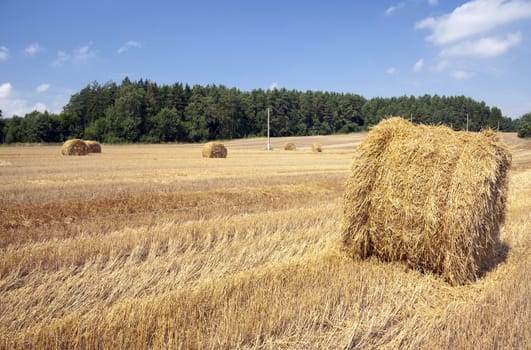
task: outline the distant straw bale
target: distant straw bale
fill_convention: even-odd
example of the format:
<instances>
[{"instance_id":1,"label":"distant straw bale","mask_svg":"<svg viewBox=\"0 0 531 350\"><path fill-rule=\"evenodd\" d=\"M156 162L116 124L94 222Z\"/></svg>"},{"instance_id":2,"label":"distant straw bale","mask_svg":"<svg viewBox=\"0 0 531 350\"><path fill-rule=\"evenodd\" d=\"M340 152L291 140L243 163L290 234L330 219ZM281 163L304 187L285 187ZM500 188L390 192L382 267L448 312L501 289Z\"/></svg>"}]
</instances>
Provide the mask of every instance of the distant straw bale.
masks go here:
<instances>
[{"instance_id":1,"label":"distant straw bale","mask_svg":"<svg viewBox=\"0 0 531 350\"><path fill-rule=\"evenodd\" d=\"M291 142L288 142L284 144L284 150L296 150L296 146L295 144Z\"/></svg>"},{"instance_id":2,"label":"distant straw bale","mask_svg":"<svg viewBox=\"0 0 531 350\"><path fill-rule=\"evenodd\" d=\"M227 149L222 143L218 142L209 142L204 145L202 152L202 156L208 158L226 158L227 156Z\"/></svg>"},{"instance_id":3,"label":"distant straw bale","mask_svg":"<svg viewBox=\"0 0 531 350\"><path fill-rule=\"evenodd\" d=\"M319 143L313 143L312 146L312 151L315 152L322 152L322 145Z\"/></svg>"},{"instance_id":4,"label":"distant straw bale","mask_svg":"<svg viewBox=\"0 0 531 350\"><path fill-rule=\"evenodd\" d=\"M499 228L503 222L507 192L507 174L511 161L511 156L506 145L490 130L478 133L456 132L445 126L415 126L402 118L394 117L382 121L370 131L367 137L354 153L350 176L347 182L344 197L343 241L345 250L354 258L363 258L375 256L384 261L402 261L412 268L439 274L452 285L463 284L476 279L483 269L492 264L498 240Z\"/></svg>"},{"instance_id":5,"label":"distant straw bale","mask_svg":"<svg viewBox=\"0 0 531 350\"><path fill-rule=\"evenodd\" d=\"M99 142L90 140L86 140L84 141L87 146L89 150L89 153L101 153L102 151L101 145Z\"/></svg>"},{"instance_id":6,"label":"distant straw bale","mask_svg":"<svg viewBox=\"0 0 531 350\"><path fill-rule=\"evenodd\" d=\"M88 147L83 140L77 139L72 139L65 142L64 143L61 150L61 154L64 155L86 155L90 152L89 151Z\"/></svg>"}]
</instances>

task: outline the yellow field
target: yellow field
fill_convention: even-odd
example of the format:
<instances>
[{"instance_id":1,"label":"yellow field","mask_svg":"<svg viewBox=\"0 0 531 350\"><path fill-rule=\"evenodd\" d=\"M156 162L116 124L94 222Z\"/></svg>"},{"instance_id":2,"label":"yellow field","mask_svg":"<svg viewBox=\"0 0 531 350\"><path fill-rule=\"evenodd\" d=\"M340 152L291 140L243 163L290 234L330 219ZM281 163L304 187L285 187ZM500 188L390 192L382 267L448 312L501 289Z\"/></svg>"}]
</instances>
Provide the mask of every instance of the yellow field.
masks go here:
<instances>
[{"instance_id":1,"label":"yellow field","mask_svg":"<svg viewBox=\"0 0 531 350\"><path fill-rule=\"evenodd\" d=\"M103 146L103 153L79 157L60 156L60 146L0 147L0 348L201 349L382 349L409 349L432 348L455 349L531 348L531 142L516 138L515 134L503 134L513 153L507 220L501 232L498 263L474 284L452 288L439 277L407 269L399 263L383 263L373 259L355 263L339 251L342 210L341 198L351 162L352 151L366 135L365 134L274 139L272 152L265 151L265 139L227 141L228 159L201 159L201 145L151 145ZM311 153L312 142L322 143L323 153ZM284 142L295 142L297 151L284 151Z\"/></svg>"}]
</instances>

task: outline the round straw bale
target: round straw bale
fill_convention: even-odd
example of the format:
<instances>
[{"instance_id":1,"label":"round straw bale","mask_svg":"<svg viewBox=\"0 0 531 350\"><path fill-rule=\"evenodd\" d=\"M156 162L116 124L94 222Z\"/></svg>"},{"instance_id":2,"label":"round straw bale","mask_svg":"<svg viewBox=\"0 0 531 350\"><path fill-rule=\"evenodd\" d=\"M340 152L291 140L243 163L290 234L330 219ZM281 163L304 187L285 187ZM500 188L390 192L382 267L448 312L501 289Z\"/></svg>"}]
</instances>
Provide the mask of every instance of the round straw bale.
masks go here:
<instances>
[{"instance_id":1,"label":"round straw bale","mask_svg":"<svg viewBox=\"0 0 531 350\"><path fill-rule=\"evenodd\" d=\"M209 142L204 145L202 152L202 156L208 158L226 158L227 156L227 149L222 143L218 142Z\"/></svg>"},{"instance_id":2,"label":"round straw bale","mask_svg":"<svg viewBox=\"0 0 531 350\"><path fill-rule=\"evenodd\" d=\"M319 143L313 143L312 146L312 151L315 152L322 152L322 145Z\"/></svg>"},{"instance_id":3,"label":"round straw bale","mask_svg":"<svg viewBox=\"0 0 531 350\"><path fill-rule=\"evenodd\" d=\"M89 153L101 153L102 150L101 145L99 142L90 140L86 140L84 141L87 146L89 150Z\"/></svg>"},{"instance_id":4,"label":"round straw bale","mask_svg":"<svg viewBox=\"0 0 531 350\"><path fill-rule=\"evenodd\" d=\"M478 133L456 132L445 126L415 126L402 118L394 117L382 121L370 131L367 137L355 151L350 174L343 197L344 201L343 241L345 250L354 258L375 256L384 261L402 261L412 268L439 274L452 285L463 284L476 279L483 269L492 264L499 235L499 228L504 219L507 190L507 174L511 161L511 156L506 145L491 130Z\"/></svg>"},{"instance_id":5,"label":"round straw bale","mask_svg":"<svg viewBox=\"0 0 531 350\"><path fill-rule=\"evenodd\" d=\"M284 144L284 150L296 150L296 146L295 144L291 142L288 142Z\"/></svg>"},{"instance_id":6,"label":"round straw bale","mask_svg":"<svg viewBox=\"0 0 531 350\"><path fill-rule=\"evenodd\" d=\"M72 140L67 140L63 145L61 150L61 154L64 155L86 155L90 152L87 146L83 140L77 139L70 139Z\"/></svg>"}]
</instances>

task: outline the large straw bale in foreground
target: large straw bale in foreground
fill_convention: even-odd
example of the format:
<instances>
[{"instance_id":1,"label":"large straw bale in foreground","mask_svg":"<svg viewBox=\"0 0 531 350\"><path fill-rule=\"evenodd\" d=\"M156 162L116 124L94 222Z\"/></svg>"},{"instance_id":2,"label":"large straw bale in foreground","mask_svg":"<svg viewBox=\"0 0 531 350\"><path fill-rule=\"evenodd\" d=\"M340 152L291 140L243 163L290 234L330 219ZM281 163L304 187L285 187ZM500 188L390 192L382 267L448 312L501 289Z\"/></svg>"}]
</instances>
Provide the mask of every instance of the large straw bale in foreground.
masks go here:
<instances>
[{"instance_id":1,"label":"large straw bale in foreground","mask_svg":"<svg viewBox=\"0 0 531 350\"><path fill-rule=\"evenodd\" d=\"M61 150L61 154L64 155L86 155L90 152L89 151L88 147L83 140L77 139L72 139L65 142L64 143Z\"/></svg>"},{"instance_id":2,"label":"large straw bale in foreground","mask_svg":"<svg viewBox=\"0 0 531 350\"><path fill-rule=\"evenodd\" d=\"M209 142L204 145L202 152L202 156L208 158L226 158L227 156L227 150L225 146L221 143L217 142Z\"/></svg>"},{"instance_id":3,"label":"large straw bale in foreground","mask_svg":"<svg viewBox=\"0 0 531 350\"><path fill-rule=\"evenodd\" d=\"M481 270L489 265L494 257L500 226L503 222L507 190L507 172L511 162L511 157L507 147L491 130L479 133L457 132L443 126L416 126L401 118L395 117L383 121L371 130L354 154L350 177L347 182L344 198L343 240L346 251L357 259L374 255L385 261L405 261L411 268L438 273L452 285L462 284L476 279Z\"/></svg>"},{"instance_id":4,"label":"large straw bale in foreground","mask_svg":"<svg viewBox=\"0 0 531 350\"><path fill-rule=\"evenodd\" d=\"M101 145L99 142L90 140L86 140L84 141L88 148L90 154L91 153L101 153L102 151Z\"/></svg>"}]
</instances>

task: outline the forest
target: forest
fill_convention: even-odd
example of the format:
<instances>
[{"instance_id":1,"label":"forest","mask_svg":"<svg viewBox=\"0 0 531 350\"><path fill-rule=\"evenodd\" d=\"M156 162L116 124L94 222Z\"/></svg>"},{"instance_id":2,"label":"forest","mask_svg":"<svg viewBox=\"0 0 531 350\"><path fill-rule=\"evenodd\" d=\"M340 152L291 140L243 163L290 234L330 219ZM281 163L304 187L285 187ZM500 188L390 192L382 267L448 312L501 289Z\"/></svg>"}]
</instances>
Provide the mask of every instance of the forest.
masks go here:
<instances>
[{"instance_id":1,"label":"forest","mask_svg":"<svg viewBox=\"0 0 531 350\"><path fill-rule=\"evenodd\" d=\"M293 136L320 135L364 131L387 116L400 115L416 123L431 124L445 124L456 130L476 131L487 128L503 131L516 131L518 121L503 116L500 109L464 96L442 96L434 95L366 98L358 94L315 91L302 91L282 89L243 91L221 85L190 85L177 82L172 85L162 85L146 80L131 81L126 77L119 85L112 81L104 84L93 82L71 96L69 101L59 114L35 111L22 116L0 118L0 143L25 143L62 142L71 138L91 139L106 143L138 143L203 142L209 140L243 138L265 136L267 132L267 114L269 109L271 136Z\"/></svg>"}]
</instances>

